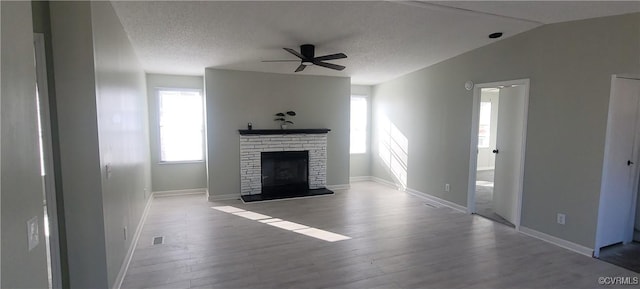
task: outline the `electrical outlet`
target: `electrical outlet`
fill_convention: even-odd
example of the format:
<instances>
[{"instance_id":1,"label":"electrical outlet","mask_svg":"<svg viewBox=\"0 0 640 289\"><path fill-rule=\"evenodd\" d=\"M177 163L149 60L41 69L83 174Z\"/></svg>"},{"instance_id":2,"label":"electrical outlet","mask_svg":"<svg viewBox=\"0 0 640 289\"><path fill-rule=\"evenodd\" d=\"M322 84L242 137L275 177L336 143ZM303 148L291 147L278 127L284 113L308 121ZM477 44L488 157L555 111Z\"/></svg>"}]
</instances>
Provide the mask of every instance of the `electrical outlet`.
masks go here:
<instances>
[{"instance_id":1,"label":"electrical outlet","mask_svg":"<svg viewBox=\"0 0 640 289\"><path fill-rule=\"evenodd\" d=\"M566 215L561 213L558 213L557 216L557 223L563 225L565 225L566 217Z\"/></svg>"},{"instance_id":2,"label":"electrical outlet","mask_svg":"<svg viewBox=\"0 0 640 289\"><path fill-rule=\"evenodd\" d=\"M39 243L39 234L38 221L38 217L36 216L27 221L28 244L29 251L33 250Z\"/></svg>"},{"instance_id":3,"label":"electrical outlet","mask_svg":"<svg viewBox=\"0 0 640 289\"><path fill-rule=\"evenodd\" d=\"M450 184L445 184L445 192L450 192Z\"/></svg>"}]
</instances>

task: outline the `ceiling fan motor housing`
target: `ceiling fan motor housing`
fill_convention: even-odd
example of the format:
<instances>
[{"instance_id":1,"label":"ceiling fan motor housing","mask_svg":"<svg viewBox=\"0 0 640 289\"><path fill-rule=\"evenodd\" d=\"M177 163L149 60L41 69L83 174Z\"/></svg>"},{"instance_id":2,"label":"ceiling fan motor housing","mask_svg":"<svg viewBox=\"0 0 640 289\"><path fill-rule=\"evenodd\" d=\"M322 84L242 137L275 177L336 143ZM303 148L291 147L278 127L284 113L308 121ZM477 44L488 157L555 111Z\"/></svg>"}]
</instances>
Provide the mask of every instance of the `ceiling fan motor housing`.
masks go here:
<instances>
[{"instance_id":1,"label":"ceiling fan motor housing","mask_svg":"<svg viewBox=\"0 0 640 289\"><path fill-rule=\"evenodd\" d=\"M305 44L300 46L300 51L301 53L306 59L311 61L315 56L314 52L315 48L314 45L309 44Z\"/></svg>"}]
</instances>

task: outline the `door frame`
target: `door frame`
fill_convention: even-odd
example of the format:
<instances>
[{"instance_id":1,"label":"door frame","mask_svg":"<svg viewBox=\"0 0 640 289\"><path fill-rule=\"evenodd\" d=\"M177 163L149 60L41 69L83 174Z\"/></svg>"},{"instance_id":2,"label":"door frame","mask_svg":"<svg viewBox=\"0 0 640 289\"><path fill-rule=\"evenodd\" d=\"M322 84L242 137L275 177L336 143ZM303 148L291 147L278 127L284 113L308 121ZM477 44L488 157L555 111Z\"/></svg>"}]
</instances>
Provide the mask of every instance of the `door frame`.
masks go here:
<instances>
[{"instance_id":1,"label":"door frame","mask_svg":"<svg viewBox=\"0 0 640 289\"><path fill-rule=\"evenodd\" d=\"M479 124L479 114L481 98L481 89L486 88L491 88L503 86L521 85L524 86L524 97L522 137L521 159L518 177L518 190L516 193L516 216L514 225L516 230L520 231L522 202L526 141L528 114L530 79L521 79L478 84L474 85L473 95L472 116L472 122L470 144L469 175L468 184L467 207L467 213L472 214L476 213L475 200L475 195L477 175L478 138Z\"/></svg>"},{"instance_id":2,"label":"door frame","mask_svg":"<svg viewBox=\"0 0 640 289\"><path fill-rule=\"evenodd\" d=\"M625 244L633 240L636 210L638 210L637 204L638 192L640 177L640 169L637 165L640 164L640 141L638 137L640 134L640 101L637 108L636 125L634 139L633 150L631 159L637 164L633 169L632 202L632 208L626 221L627 223L628 230L623 241ZM601 218L600 206L602 203L602 199L603 184L601 181L601 187L599 193L598 216L597 220L594 246L593 257L598 258L602 247L602 239L600 230L603 226ZM607 124L604 149L602 180L608 174L605 167L608 156L607 148L610 144L611 132L608 127L611 117L612 111L608 110L607 115ZM613 96L616 92L616 88L613 84L616 78L629 79L640 81L640 75L634 74L614 74L611 78L611 83L609 101L610 103Z\"/></svg>"},{"instance_id":3,"label":"door frame","mask_svg":"<svg viewBox=\"0 0 640 289\"><path fill-rule=\"evenodd\" d=\"M52 288L62 288L62 281L60 247L60 242L58 226L58 214L56 196L53 158L52 135L48 86L45 45L45 38L43 33L34 33L34 48L36 68L36 78L39 100L39 104L42 146L42 150L45 169L44 186L48 221L49 225L49 246L51 277L51 284Z\"/></svg>"}]
</instances>

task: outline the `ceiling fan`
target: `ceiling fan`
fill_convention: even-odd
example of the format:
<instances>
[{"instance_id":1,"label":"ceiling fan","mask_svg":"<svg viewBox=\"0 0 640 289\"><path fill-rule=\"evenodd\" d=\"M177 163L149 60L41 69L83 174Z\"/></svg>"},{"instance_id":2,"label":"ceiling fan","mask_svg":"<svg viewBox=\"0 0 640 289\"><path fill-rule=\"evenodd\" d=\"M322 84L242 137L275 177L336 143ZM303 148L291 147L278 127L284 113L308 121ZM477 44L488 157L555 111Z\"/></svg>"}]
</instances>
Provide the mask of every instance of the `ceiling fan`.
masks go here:
<instances>
[{"instance_id":1,"label":"ceiling fan","mask_svg":"<svg viewBox=\"0 0 640 289\"><path fill-rule=\"evenodd\" d=\"M296 56L301 60L268 60L262 62L283 62L300 61L300 64L294 72L299 72L304 70L308 66L315 65L323 67L340 71L344 70L346 66L343 66L325 62L323 61L341 59L348 57L343 53L332 54L318 57L315 57L315 46L310 44L305 44L300 46L300 52L294 50L290 48L283 48L283 49Z\"/></svg>"}]
</instances>

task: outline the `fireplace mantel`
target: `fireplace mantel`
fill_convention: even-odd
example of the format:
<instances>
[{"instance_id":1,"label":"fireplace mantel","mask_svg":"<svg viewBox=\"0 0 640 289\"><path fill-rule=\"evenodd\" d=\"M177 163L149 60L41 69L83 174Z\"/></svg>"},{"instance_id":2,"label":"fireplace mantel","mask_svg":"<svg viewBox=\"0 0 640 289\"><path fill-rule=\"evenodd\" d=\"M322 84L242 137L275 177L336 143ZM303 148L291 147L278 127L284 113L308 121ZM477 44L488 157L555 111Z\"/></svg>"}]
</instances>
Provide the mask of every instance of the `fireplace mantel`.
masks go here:
<instances>
[{"instance_id":1,"label":"fireplace mantel","mask_svg":"<svg viewBox=\"0 0 640 289\"><path fill-rule=\"evenodd\" d=\"M239 130L240 135L270 135L291 134L326 134L331 130L327 128L319 128L317 129L265 129L243 130Z\"/></svg>"}]
</instances>

